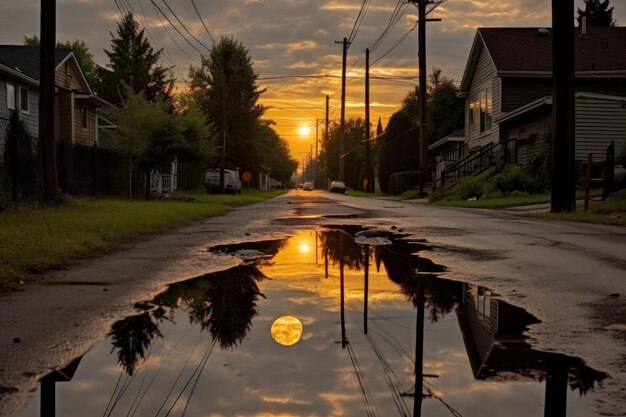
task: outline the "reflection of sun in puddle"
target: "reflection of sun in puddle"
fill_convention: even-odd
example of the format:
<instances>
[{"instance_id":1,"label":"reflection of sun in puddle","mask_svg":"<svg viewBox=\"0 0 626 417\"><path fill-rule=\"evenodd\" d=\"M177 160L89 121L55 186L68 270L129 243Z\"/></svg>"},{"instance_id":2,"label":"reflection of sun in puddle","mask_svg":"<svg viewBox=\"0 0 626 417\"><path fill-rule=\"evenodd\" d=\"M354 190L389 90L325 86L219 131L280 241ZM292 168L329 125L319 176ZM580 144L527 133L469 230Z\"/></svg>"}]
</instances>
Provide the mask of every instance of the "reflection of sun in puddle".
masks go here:
<instances>
[{"instance_id":1,"label":"reflection of sun in puddle","mask_svg":"<svg viewBox=\"0 0 626 417\"><path fill-rule=\"evenodd\" d=\"M271 327L271 335L276 342L284 346L291 346L297 343L301 337L303 329L302 323L296 317L290 316L284 316L275 320Z\"/></svg>"}]
</instances>

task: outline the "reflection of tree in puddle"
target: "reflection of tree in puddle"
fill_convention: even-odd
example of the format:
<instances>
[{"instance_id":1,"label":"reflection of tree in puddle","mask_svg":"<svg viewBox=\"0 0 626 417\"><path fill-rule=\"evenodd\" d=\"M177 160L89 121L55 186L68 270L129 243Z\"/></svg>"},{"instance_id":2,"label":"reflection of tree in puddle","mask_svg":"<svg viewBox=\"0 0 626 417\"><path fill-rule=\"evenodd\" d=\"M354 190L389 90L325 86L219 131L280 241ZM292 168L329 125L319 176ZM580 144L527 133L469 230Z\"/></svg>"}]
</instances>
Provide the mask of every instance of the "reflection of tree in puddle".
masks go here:
<instances>
[{"instance_id":1,"label":"reflection of tree in puddle","mask_svg":"<svg viewBox=\"0 0 626 417\"><path fill-rule=\"evenodd\" d=\"M256 283L266 277L255 266L245 265L195 279L171 285L167 291L157 296L153 302L159 307L153 311L119 321L113 326L112 335L113 351L117 351L118 361L128 374L132 375L138 366L140 359L145 359L147 350L155 337L162 337L159 327L160 322L173 321L176 310L185 311L188 315L190 323L199 325L202 330L208 330L213 338L217 341L222 349L232 349L241 343L250 329L252 320L257 313L257 300L263 296Z\"/></svg>"},{"instance_id":2,"label":"reflection of tree in puddle","mask_svg":"<svg viewBox=\"0 0 626 417\"><path fill-rule=\"evenodd\" d=\"M146 355L145 353L150 346L153 339L157 336L162 337L157 323L152 317L150 313L145 313L140 315L127 318L117 322L113 325L112 332L112 351L117 350L118 362L130 376L136 369L140 359L145 359Z\"/></svg>"}]
</instances>

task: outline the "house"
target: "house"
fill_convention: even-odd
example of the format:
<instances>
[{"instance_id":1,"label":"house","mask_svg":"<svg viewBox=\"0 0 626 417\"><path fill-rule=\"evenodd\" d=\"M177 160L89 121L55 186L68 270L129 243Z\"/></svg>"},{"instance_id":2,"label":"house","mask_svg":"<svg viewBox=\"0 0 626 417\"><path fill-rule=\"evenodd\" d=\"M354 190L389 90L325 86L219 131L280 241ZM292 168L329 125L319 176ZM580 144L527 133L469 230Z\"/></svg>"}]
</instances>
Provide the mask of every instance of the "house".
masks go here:
<instances>
[{"instance_id":1,"label":"house","mask_svg":"<svg viewBox=\"0 0 626 417\"><path fill-rule=\"evenodd\" d=\"M467 159L476 158L479 151L488 149L493 155L510 152L510 156L519 158L515 162L522 164L529 163L536 154L544 150L549 142L551 129L552 61L552 30L547 28L479 28L476 33L460 86L460 96L465 98L465 143L468 153ZM577 93L576 160L584 160L588 152L598 153L608 145L609 138L615 140L617 146L626 141L626 133L622 122L625 115L621 100L626 94L626 27L590 27L585 29L577 28L575 38L575 89ZM472 176L474 167L484 168L483 164L462 163L468 168L464 172Z\"/></svg>"},{"instance_id":2,"label":"house","mask_svg":"<svg viewBox=\"0 0 626 417\"><path fill-rule=\"evenodd\" d=\"M99 146L99 109L112 106L97 96L88 82L73 52L69 49L57 49L55 53L56 119L55 124L56 128L55 135L56 139L69 144L89 146ZM0 139L3 143L7 124L13 114L17 113L33 138L38 138L39 106L39 48L28 46L0 45Z\"/></svg>"}]
</instances>

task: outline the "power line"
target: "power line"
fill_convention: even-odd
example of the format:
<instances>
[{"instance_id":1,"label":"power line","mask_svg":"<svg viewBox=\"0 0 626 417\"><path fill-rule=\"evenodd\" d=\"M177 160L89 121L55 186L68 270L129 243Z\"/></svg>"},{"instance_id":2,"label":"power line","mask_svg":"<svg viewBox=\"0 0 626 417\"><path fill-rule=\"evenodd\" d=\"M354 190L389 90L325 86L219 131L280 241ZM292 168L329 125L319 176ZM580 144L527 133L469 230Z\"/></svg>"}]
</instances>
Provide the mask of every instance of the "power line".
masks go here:
<instances>
[{"instance_id":1,"label":"power line","mask_svg":"<svg viewBox=\"0 0 626 417\"><path fill-rule=\"evenodd\" d=\"M208 51L210 52L212 50L209 48L202 42L193 35L187 28L182 21L181 21L173 10L166 1L167 0L161 0L164 4L183 28L194 40Z\"/></svg>"},{"instance_id":2,"label":"power line","mask_svg":"<svg viewBox=\"0 0 626 417\"><path fill-rule=\"evenodd\" d=\"M195 11L207 34L213 43L215 44L215 40L205 24L203 19L200 14L199 11L195 2L195 0L191 0L191 2Z\"/></svg>"},{"instance_id":3,"label":"power line","mask_svg":"<svg viewBox=\"0 0 626 417\"><path fill-rule=\"evenodd\" d=\"M354 24L351 32L348 38L348 43L352 43L355 38L368 10L371 0L363 0L363 2L360 9Z\"/></svg>"},{"instance_id":4,"label":"power line","mask_svg":"<svg viewBox=\"0 0 626 417\"><path fill-rule=\"evenodd\" d=\"M160 13L176 31L189 45L201 55L203 53L193 45L180 31L171 21L167 16L161 9L154 1L155 0L150 0L153 5L161 23L163 28L166 28L161 19L158 15L160 11ZM165 29L169 33L170 37L178 47L189 59L194 60L193 58L182 49L174 39L172 35Z\"/></svg>"},{"instance_id":5,"label":"power line","mask_svg":"<svg viewBox=\"0 0 626 417\"><path fill-rule=\"evenodd\" d=\"M374 61L370 66L371 68L393 51L407 38L409 34L415 30L418 22L416 22L414 26L401 37L390 49L381 56Z\"/></svg>"}]
</instances>

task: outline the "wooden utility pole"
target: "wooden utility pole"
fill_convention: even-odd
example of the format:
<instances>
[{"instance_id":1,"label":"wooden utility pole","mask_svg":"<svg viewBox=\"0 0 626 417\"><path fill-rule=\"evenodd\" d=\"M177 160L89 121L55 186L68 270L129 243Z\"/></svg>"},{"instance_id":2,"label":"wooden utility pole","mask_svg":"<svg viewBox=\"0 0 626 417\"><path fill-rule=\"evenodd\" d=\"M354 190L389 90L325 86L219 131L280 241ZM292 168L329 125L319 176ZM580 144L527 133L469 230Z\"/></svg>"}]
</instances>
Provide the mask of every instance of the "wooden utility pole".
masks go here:
<instances>
[{"instance_id":1,"label":"wooden utility pole","mask_svg":"<svg viewBox=\"0 0 626 417\"><path fill-rule=\"evenodd\" d=\"M340 133L339 162L339 180L344 182L345 174L345 166L344 162L345 144L344 134L345 122L346 75L347 50L350 44L345 36L342 42L335 42L343 44L342 63L342 83L341 106Z\"/></svg>"},{"instance_id":2,"label":"wooden utility pole","mask_svg":"<svg viewBox=\"0 0 626 417\"><path fill-rule=\"evenodd\" d=\"M369 193L373 192L372 188L373 184L371 173L370 160L370 120L370 78L369 70L370 66L369 64L370 52L369 48L366 49L365 68L365 147L366 169L365 168L366 184L365 191Z\"/></svg>"},{"instance_id":3,"label":"wooden utility pole","mask_svg":"<svg viewBox=\"0 0 626 417\"><path fill-rule=\"evenodd\" d=\"M43 199L47 202L59 201L62 197L59 191L57 172L55 129L55 59L56 37L56 0L41 0L40 33L40 68L39 113L39 135L44 191Z\"/></svg>"},{"instance_id":4,"label":"wooden utility pole","mask_svg":"<svg viewBox=\"0 0 626 417\"><path fill-rule=\"evenodd\" d=\"M315 152L314 181L314 188L317 189L318 187L318 153L319 131L319 119L316 119L316 126L315 147Z\"/></svg>"},{"instance_id":5,"label":"wooden utility pole","mask_svg":"<svg viewBox=\"0 0 626 417\"><path fill-rule=\"evenodd\" d=\"M325 128L324 137L325 145L329 144L328 143L329 135L329 95L326 95L326 102L325 123ZM326 188L330 185L326 183L325 187ZM326 155L326 158L328 158L328 155ZM327 174L328 177L328 171L326 174Z\"/></svg>"},{"instance_id":6,"label":"wooden utility pole","mask_svg":"<svg viewBox=\"0 0 626 417\"><path fill-rule=\"evenodd\" d=\"M425 6L426 8L426 0L418 0L418 30L419 44L418 49L419 79L419 87L420 93L419 97L420 109L420 124L419 128L420 142L420 160L419 191L421 194L427 181L426 177L428 169L428 143L427 132L426 81L426 15Z\"/></svg>"},{"instance_id":7,"label":"wooden utility pole","mask_svg":"<svg viewBox=\"0 0 626 417\"><path fill-rule=\"evenodd\" d=\"M225 178L226 137L227 125L227 98L228 80L230 73L230 57L231 51L228 49L222 49L222 89L223 87L222 96L222 113L221 115L222 119L220 135L221 137L221 147L220 170L220 193L224 195L226 191Z\"/></svg>"},{"instance_id":8,"label":"wooden utility pole","mask_svg":"<svg viewBox=\"0 0 626 417\"><path fill-rule=\"evenodd\" d=\"M574 153L575 141L575 91L574 87L575 63L574 1L570 0L552 0L553 46L553 90L552 139L552 177L551 212L569 212L574 211L576 206L575 195L575 157Z\"/></svg>"},{"instance_id":9,"label":"wooden utility pole","mask_svg":"<svg viewBox=\"0 0 626 417\"><path fill-rule=\"evenodd\" d=\"M419 101L420 113L419 136L420 149L419 178L419 190L421 194L424 189L424 185L431 180L429 162L428 146L427 123L427 98L426 39L426 23L430 21L441 21L441 19L426 19L426 4L434 2L431 0L411 0L412 3L417 4L418 10L418 50L419 80Z\"/></svg>"}]
</instances>

